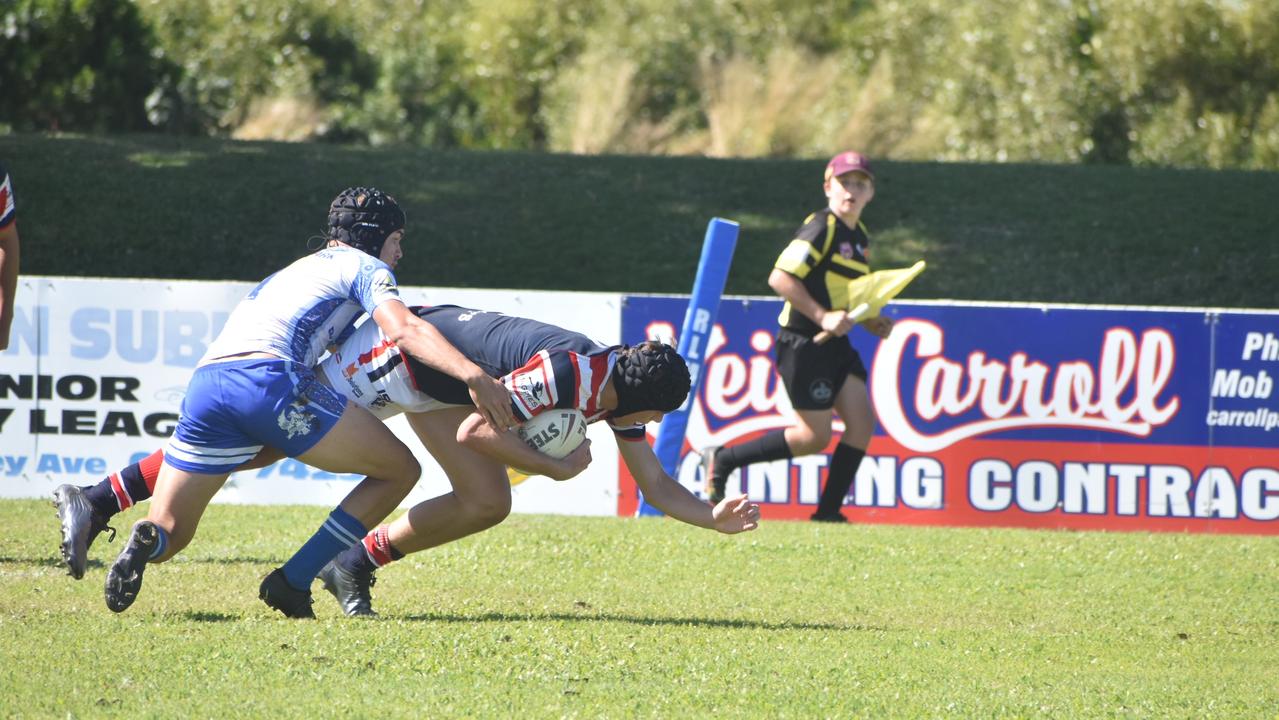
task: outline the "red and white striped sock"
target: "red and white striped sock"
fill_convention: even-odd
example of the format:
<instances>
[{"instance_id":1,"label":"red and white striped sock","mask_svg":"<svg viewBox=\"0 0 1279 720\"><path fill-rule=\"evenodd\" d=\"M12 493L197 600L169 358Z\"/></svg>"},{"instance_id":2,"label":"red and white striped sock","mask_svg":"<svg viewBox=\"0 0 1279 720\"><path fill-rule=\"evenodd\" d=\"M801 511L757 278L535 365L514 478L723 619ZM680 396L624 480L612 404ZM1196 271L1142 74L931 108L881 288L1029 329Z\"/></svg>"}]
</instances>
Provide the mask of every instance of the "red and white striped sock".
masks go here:
<instances>
[{"instance_id":1,"label":"red and white striped sock","mask_svg":"<svg viewBox=\"0 0 1279 720\"><path fill-rule=\"evenodd\" d=\"M389 538L389 525L380 525L365 536L362 541L367 555L374 565L380 568L395 560Z\"/></svg>"}]
</instances>

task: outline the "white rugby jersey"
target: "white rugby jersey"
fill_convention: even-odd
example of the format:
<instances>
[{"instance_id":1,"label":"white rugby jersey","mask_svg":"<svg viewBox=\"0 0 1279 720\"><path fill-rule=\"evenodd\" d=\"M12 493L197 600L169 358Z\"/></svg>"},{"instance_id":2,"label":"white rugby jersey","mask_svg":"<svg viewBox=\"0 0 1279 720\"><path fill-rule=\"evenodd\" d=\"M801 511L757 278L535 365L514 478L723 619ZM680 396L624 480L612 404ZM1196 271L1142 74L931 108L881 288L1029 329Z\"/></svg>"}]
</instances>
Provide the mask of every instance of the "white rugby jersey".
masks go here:
<instances>
[{"instance_id":1,"label":"white rugby jersey","mask_svg":"<svg viewBox=\"0 0 1279 720\"><path fill-rule=\"evenodd\" d=\"M220 357L251 352L265 352L312 367L330 345L339 344L351 334L356 319L364 313L372 314L376 307L387 301L400 299L395 278L389 266L376 257L350 247L338 246L321 250L300 259L265 279L239 303L199 364L203 365Z\"/></svg>"},{"instance_id":2,"label":"white rugby jersey","mask_svg":"<svg viewBox=\"0 0 1279 720\"><path fill-rule=\"evenodd\" d=\"M419 391L409 368L396 344L385 336L375 322L370 319L359 326L321 365L318 372L323 375L334 390L383 420L403 412L425 412L446 407L469 404L469 395L456 402L444 402Z\"/></svg>"}]
</instances>

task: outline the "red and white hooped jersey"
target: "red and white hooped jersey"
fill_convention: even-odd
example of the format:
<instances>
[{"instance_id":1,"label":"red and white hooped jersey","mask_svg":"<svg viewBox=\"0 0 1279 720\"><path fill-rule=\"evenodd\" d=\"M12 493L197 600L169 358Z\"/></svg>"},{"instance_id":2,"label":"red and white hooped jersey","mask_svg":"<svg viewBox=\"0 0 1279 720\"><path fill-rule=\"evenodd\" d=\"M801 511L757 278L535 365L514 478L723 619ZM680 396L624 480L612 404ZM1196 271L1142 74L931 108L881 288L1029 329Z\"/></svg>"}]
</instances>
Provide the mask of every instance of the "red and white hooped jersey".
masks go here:
<instances>
[{"instance_id":1,"label":"red and white hooped jersey","mask_svg":"<svg viewBox=\"0 0 1279 720\"><path fill-rule=\"evenodd\" d=\"M601 409L599 405L604 384L610 376L617 359L616 347L593 354L584 354L569 350L543 350L521 367L504 376L501 380L511 393L515 411L520 418L527 420L550 408L575 408L582 412L588 423L605 420L616 434L627 439L638 440L644 437L644 426L620 426L613 423L608 411Z\"/></svg>"}]
</instances>

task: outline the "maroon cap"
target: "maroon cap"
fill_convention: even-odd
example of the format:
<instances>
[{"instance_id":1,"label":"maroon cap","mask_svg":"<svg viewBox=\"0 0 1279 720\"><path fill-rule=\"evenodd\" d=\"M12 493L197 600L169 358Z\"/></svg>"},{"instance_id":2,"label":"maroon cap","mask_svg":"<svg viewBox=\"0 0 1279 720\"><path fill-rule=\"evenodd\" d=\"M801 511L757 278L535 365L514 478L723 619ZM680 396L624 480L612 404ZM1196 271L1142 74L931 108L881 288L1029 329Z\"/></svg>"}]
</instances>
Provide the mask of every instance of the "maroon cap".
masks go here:
<instances>
[{"instance_id":1,"label":"maroon cap","mask_svg":"<svg viewBox=\"0 0 1279 720\"><path fill-rule=\"evenodd\" d=\"M873 180L874 176L866 157L860 153L852 151L846 151L836 155L828 162L825 172L825 179L828 180L833 177L837 177L849 172L859 171L864 173Z\"/></svg>"}]
</instances>

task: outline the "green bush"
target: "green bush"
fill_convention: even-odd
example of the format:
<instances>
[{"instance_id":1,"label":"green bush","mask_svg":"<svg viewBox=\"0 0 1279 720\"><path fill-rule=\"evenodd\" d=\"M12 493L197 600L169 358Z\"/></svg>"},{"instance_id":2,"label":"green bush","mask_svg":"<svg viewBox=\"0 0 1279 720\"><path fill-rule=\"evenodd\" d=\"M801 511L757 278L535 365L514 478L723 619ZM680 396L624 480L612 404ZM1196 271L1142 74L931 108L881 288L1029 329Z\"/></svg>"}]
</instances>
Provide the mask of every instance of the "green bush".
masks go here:
<instances>
[{"instance_id":1,"label":"green bush","mask_svg":"<svg viewBox=\"0 0 1279 720\"><path fill-rule=\"evenodd\" d=\"M19 130L136 131L165 125L162 118L148 116L148 108L164 104L173 69L156 52L153 34L130 0L9 0L0 10L0 89L0 122Z\"/></svg>"},{"instance_id":2,"label":"green bush","mask_svg":"<svg viewBox=\"0 0 1279 720\"><path fill-rule=\"evenodd\" d=\"M156 30L167 54L181 64L183 75L177 92L187 105L200 109L202 124L214 130L230 131L247 119L255 100L279 97L302 97L334 109L360 103L366 88L377 82L379 71L370 36L360 36L333 3L280 0L144 0L141 7ZM387 29L379 37L382 42L393 43L394 34Z\"/></svg>"},{"instance_id":3,"label":"green bush","mask_svg":"<svg viewBox=\"0 0 1279 720\"><path fill-rule=\"evenodd\" d=\"M737 155L821 156L848 145L898 159L1089 163L1274 168L1279 150L1279 4L1268 0L737 0L644 0L605 4L587 0L471 0L467 2L292 0L12 0L15 9L0 11L10 41L0 45L1 121L20 129L169 129L220 134L240 133L266 109L291 103L302 111L278 121L288 133L258 135L446 147Z\"/></svg>"}]
</instances>

